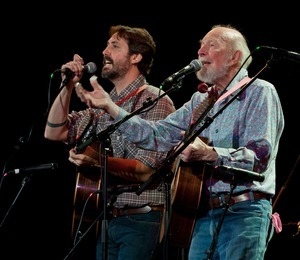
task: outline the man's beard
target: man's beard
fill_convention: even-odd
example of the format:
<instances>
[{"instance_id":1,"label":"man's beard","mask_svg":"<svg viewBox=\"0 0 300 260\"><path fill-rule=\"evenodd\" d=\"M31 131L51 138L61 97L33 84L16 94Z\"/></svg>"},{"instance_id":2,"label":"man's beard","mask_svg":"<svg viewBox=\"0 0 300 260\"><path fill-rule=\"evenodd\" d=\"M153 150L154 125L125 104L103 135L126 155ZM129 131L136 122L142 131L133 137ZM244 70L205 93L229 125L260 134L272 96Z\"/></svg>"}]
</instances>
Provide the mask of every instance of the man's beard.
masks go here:
<instances>
[{"instance_id":1,"label":"man's beard","mask_svg":"<svg viewBox=\"0 0 300 260\"><path fill-rule=\"evenodd\" d=\"M220 78L224 77L227 73L228 69L227 65L224 65L221 69L217 71L213 70L210 70L204 67L200 70L198 71L196 75L199 80L208 84L216 84Z\"/></svg>"},{"instance_id":2,"label":"man's beard","mask_svg":"<svg viewBox=\"0 0 300 260\"><path fill-rule=\"evenodd\" d=\"M114 63L112 69L106 69L102 70L101 75L102 78L107 79L111 81L118 79L122 77L128 72L130 64L129 65L129 60L128 62L118 63Z\"/></svg>"},{"instance_id":3,"label":"man's beard","mask_svg":"<svg viewBox=\"0 0 300 260\"><path fill-rule=\"evenodd\" d=\"M114 80L120 77L120 75L117 71L111 70L102 70L101 75L102 78L110 80Z\"/></svg>"}]
</instances>

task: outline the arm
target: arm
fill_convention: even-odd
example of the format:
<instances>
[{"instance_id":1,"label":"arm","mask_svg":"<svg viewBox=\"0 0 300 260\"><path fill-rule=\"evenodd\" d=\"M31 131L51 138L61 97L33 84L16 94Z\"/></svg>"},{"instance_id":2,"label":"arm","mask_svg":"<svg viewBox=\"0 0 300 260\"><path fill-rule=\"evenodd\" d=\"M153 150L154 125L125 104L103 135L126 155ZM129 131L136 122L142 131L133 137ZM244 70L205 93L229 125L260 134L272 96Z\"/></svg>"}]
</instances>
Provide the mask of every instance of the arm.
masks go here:
<instances>
[{"instance_id":1,"label":"arm","mask_svg":"<svg viewBox=\"0 0 300 260\"><path fill-rule=\"evenodd\" d=\"M81 79L83 71L83 60L79 55L75 54L73 61L67 63L62 65L62 69L64 68L68 68L73 71L75 76L67 83L65 87L62 88L59 94L54 101L51 107L49 112L45 129L44 133L44 137L51 140L66 141L68 132L67 123L70 103L72 91L76 83ZM64 79L66 75L62 74L62 79Z\"/></svg>"},{"instance_id":2,"label":"arm","mask_svg":"<svg viewBox=\"0 0 300 260\"><path fill-rule=\"evenodd\" d=\"M231 122L232 131L238 134L238 142L232 142L225 146L221 146L219 141L214 142L214 148L219 155L218 164L229 165L233 167L242 168L259 172L265 172L264 175L274 170L280 137L282 133L284 125L284 120L283 113L279 98L275 88L270 84L261 80L256 80L252 86L248 88L243 99L244 101L239 103L234 113L235 116L240 123L238 128L235 127L234 121ZM222 129L220 125L218 129Z\"/></svg>"},{"instance_id":3,"label":"arm","mask_svg":"<svg viewBox=\"0 0 300 260\"><path fill-rule=\"evenodd\" d=\"M108 169L107 169L110 173L127 180L135 182L143 182L147 180L155 170L147 166L140 161L139 160L131 159L108 157ZM100 167L99 157L99 153L90 146L88 146L83 153L76 154L73 148L69 152L69 161L70 161L78 166L93 166Z\"/></svg>"},{"instance_id":4,"label":"arm","mask_svg":"<svg viewBox=\"0 0 300 260\"><path fill-rule=\"evenodd\" d=\"M180 154L181 159L187 162L189 161L202 160L215 164L223 164L235 167L264 172L277 153L279 139L283 129L283 116L279 98L273 86L264 81L256 81L252 88L249 88L242 98L242 101L236 102L229 106L227 115L222 119L223 115L215 119L215 128L219 129L218 138L212 138L212 142L208 145L201 140L197 138ZM234 133L238 138L232 139L230 133ZM207 130L204 134L209 136ZM226 121L226 127L224 124Z\"/></svg>"}]
</instances>

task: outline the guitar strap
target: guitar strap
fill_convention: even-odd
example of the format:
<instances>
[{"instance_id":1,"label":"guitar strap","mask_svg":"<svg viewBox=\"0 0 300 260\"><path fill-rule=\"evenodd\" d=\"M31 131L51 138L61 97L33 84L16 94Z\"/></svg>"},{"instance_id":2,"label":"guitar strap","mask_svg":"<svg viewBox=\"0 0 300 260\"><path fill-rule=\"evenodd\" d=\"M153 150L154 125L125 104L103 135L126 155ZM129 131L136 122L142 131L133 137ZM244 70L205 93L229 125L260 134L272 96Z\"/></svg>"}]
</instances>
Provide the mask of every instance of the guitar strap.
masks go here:
<instances>
[{"instance_id":1,"label":"guitar strap","mask_svg":"<svg viewBox=\"0 0 300 260\"><path fill-rule=\"evenodd\" d=\"M122 99L116 102L117 105L119 105L123 103L127 100L135 95L136 95L146 88L149 85L145 84L142 86L130 93Z\"/></svg>"},{"instance_id":2,"label":"guitar strap","mask_svg":"<svg viewBox=\"0 0 300 260\"><path fill-rule=\"evenodd\" d=\"M241 87L249 82L251 79L250 77L246 77L240 81L235 85L228 91L226 92L218 98L218 100L214 103L218 103L219 102L228 96Z\"/></svg>"}]
</instances>

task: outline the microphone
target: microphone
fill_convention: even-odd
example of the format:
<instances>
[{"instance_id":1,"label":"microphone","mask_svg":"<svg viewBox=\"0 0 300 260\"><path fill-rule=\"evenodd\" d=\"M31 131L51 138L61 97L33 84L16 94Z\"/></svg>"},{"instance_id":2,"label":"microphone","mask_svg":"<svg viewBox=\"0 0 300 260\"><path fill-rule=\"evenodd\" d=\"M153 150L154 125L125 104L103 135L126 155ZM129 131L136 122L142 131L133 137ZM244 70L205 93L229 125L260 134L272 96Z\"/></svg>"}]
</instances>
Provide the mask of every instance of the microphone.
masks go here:
<instances>
[{"instance_id":1,"label":"microphone","mask_svg":"<svg viewBox=\"0 0 300 260\"><path fill-rule=\"evenodd\" d=\"M274 47L266 46L259 46L259 48L261 48L265 49L270 50L277 53L282 56L291 60L293 60L299 62L300 62L300 54L296 52L290 51L283 49Z\"/></svg>"},{"instance_id":2,"label":"microphone","mask_svg":"<svg viewBox=\"0 0 300 260\"><path fill-rule=\"evenodd\" d=\"M265 177L265 176L256 172L251 171L239 168L232 167L223 165L218 165L220 166L216 166L215 168L225 172L228 176L229 177L233 177L237 180L244 180L249 181L249 180L261 182L264 181ZM220 172L219 170L218 172Z\"/></svg>"},{"instance_id":3,"label":"microphone","mask_svg":"<svg viewBox=\"0 0 300 260\"><path fill-rule=\"evenodd\" d=\"M96 72L97 68L96 64L92 62L91 62L87 63L88 64L82 66L83 68L83 72L86 72L91 74ZM61 72L67 75L72 74L73 74L74 77L74 73L68 68L64 68L59 70L61 71Z\"/></svg>"},{"instance_id":4,"label":"microphone","mask_svg":"<svg viewBox=\"0 0 300 260\"><path fill-rule=\"evenodd\" d=\"M193 59L190 64L186 66L177 72L173 74L167 78L163 81L162 85L164 85L168 83L172 83L172 82L181 80L182 79L187 75L194 72L198 71L202 67L202 63L197 59Z\"/></svg>"},{"instance_id":5,"label":"microphone","mask_svg":"<svg viewBox=\"0 0 300 260\"><path fill-rule=\"evenodd\" d=\"M60 88L61 88L67 84L70 80L70 79L74 77L75 73L68 68L65 68L58 70L66 76L62 83ZM83 70L84 74L86 72L91 74L96 72L97 68L96 64L92 62L90 62L85 65L83 65Z\"/></svg>"},{"instance_id":6,"label":"microphone","mask_svg":"<svg viewBox=\"0 0 300 260\"><path fill-rule=\"evenodd\" d=\"M29 174L36 171L49 170L53 170L58 168L58 164L56 163L49 163L45 164L40 164L33 166L25 168L22 168L14 169L5 173L5 175L18 174Z\"/></svg>"}]
</instances>

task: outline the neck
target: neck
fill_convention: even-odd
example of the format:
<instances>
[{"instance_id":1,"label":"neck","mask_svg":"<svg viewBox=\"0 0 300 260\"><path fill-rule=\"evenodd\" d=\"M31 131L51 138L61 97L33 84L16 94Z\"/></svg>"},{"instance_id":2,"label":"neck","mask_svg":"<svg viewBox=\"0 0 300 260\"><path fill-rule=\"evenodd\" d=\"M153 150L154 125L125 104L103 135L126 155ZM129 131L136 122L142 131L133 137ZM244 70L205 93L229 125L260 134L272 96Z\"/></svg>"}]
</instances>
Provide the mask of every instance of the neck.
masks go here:
<instances>
[{"instance_id":1,"label":"neck","mask_svg":"<svg viewBox=\"0 0 300 260\"><path fill-rule=\"evenodd\" d=\"M236 75L237 71L235 68L234 70L232 70L227 74L223 76L223 77L215 81L214 84L215 85L217 90L222 91L231 83L233 79Z\"/></svg>"},{"instance_id":2,"label":"neck","mask_svg":"<svg viewBox=\"0 0 300 260\"><path fill-rule=\"evenodd\" d=\"M133 82L135 80L142 74L138 73L130 73L132 74L127 73L127 74L122 77L123 78L117 78L119 79L112 80L112 82L114 85L118 94L123 91L123 90L127 88L127 86Z\"/></svg>"}]
</instances>

